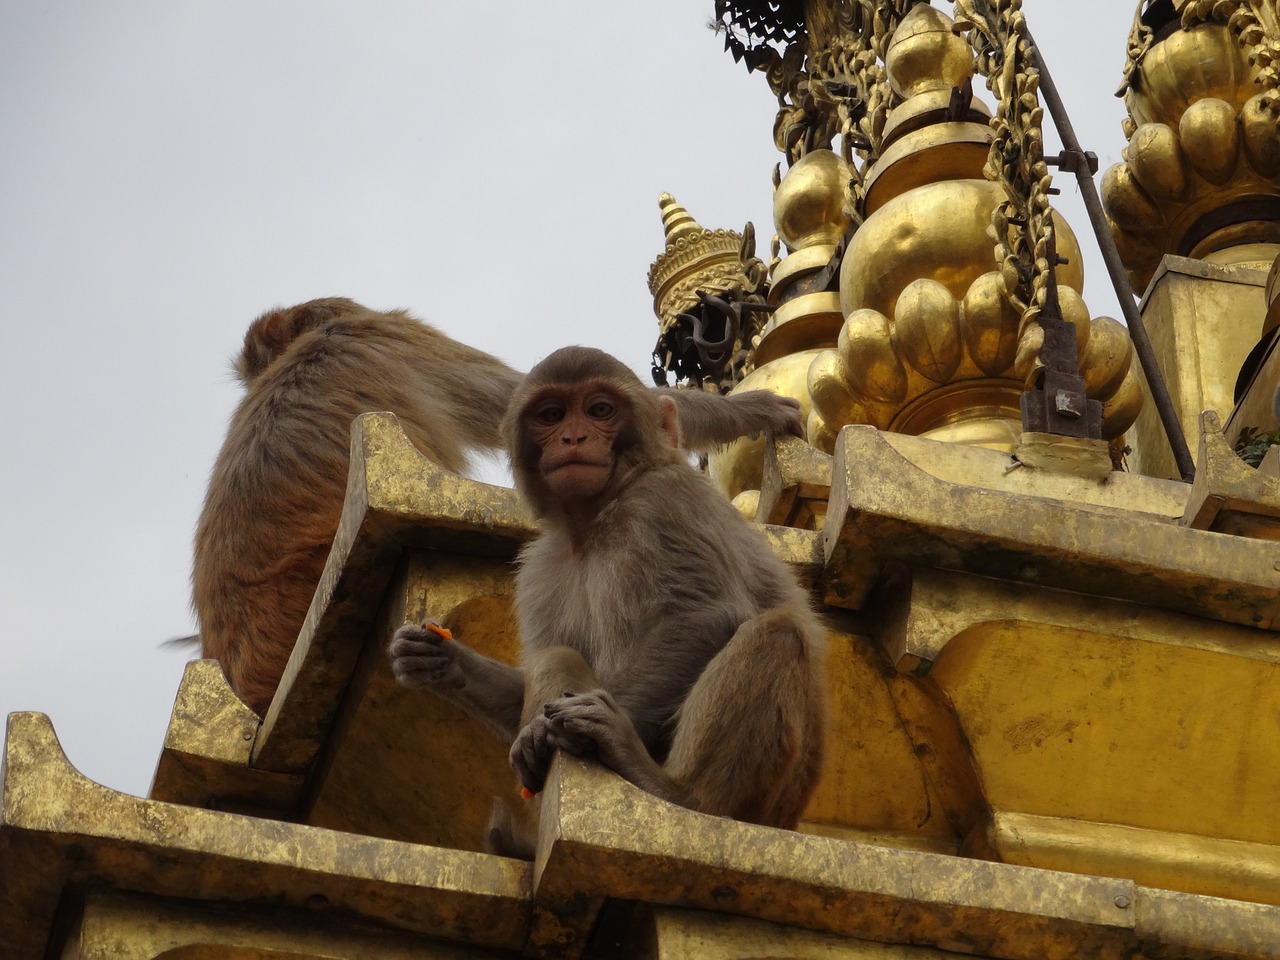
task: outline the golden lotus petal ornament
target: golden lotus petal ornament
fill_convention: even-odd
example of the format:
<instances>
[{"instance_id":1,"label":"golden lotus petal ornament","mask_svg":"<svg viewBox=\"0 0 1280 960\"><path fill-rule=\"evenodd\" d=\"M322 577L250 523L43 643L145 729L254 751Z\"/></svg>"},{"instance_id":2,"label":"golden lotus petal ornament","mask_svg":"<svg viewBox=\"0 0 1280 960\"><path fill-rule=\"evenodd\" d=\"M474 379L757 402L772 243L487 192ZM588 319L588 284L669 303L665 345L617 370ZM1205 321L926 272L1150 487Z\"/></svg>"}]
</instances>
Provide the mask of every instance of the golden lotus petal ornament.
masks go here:
<instances>
[{"instance_id":1,"label":"golden lotus petal ornament","mask_svg":"<svg viewBox=\"0 0 1280 960\"><path fill-rule=\"evenodd\" d=\"M1189 188L1188 173L1178 136L1174 129L1164 124L1151 123L1140 126L1134 133L1124 154L1133 177L1146 193L1156 200L1179 200L1185 198Z\"/></svg>"},{"instance_id":2,"label":"golden lotus petal ornament","mask_svg":"<svg viewBox=\"0 0 1280 960\"><path fill-rule=\"evenodd\" d=\"M1018 312L1003 294L1000 275L993 271L978 277L970 286L963 300L963 327L970 356L981 372L992 377L1003 375L1012 365L1016 351L1020 318Z\"/></svg>"},{"instance_id":3,"label":"golden lotus petal ornament","mask_svg":"<svg viewBox=\"0 0 1280 960\"><path fill-rule=\"evenodd\" d=\"M1090 397L1106 397L1114 393L1130 370L1133 354L1133 346L1126 327L1110 317L1100 316L1092 320L1090 334L1081 357L1081 370L1085 380L1086 392Z\"/></svg>"},{"instance_id":4,"label":"golden lotus petal ornament","mask_svg":"<svg viewBox=\"0 0 1280 960\"><path fill-rule=\"evenodd\" d=\"M1263 177L1272 178L1280 174L1280 137L1277 133L1276 117L1265 105L1265 94L1258 94L1247 101L1241 111L1240 120L1243 148L1250 166Z\"/></svg>"},{"instance_id":5,"label":"golden lotus petal ornament","mask_svg":"<svg viewBox=\"0 0 1280 960\"><path fill-rule=\"evenodd\" d=\"M1239 143L1236 109L1228 102L1210 97L1193 104L1184 112L1179 125L1179 132L1183 150L1191 164L1210 183L1221 186L1229 182L1236 168Z\"/></svg>"},{"instance_id":6,"label":"golden lotus petal ornament","mask_svg":"<svg viewBox=\"0 0 1280 960\"><path fill-rule=\"evenodd\" d=\"M878 311L864 308L852 312L847 318L838 338L838 355L845 371L857 371L856 382L849 382L851 392L868 400L895 403L901 402L906 396L908 387L906 371L894 347L892 329L887 317ZM811 393L814 380L814 368L810 368L810 382ZM836 419L826 415L828 423Z\"/></svg>"},{"instance_id":7,"label":"golden lotus petal ornament","mask_svg":"<svg viewBox=\"0 0 1280 960\"><path fill-rule=\"evenodd\" d=\"M960 306L946 286L936 280L920 278L907 285L898 298L895 314L894 335L900 355L917 371L935 384L946 383L954 376L963 358L964 349L960 326Z\"/></svg>"}]
</instances>

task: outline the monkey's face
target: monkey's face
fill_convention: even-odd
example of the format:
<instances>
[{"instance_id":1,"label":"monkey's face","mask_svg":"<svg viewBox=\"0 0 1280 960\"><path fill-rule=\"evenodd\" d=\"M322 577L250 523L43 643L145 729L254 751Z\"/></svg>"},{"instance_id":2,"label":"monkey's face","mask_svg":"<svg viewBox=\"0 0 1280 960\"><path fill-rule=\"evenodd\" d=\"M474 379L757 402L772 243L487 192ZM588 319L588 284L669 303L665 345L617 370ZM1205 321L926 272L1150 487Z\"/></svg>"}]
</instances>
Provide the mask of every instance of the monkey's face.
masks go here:
<instances>
[{"instance_id":1,"label":"monkey's face","mask_svg":"<svg viewBox=\"0 0 1280 960\"><path fill-rule=\"evenodd\" d=\"M522 426L538 452L538 472L554 497L566 505L597 496L608 488L617 464L616 445L631 423L630 406L625 396L606 381L587 381L576 385L551 386L539 391L524 408Z\"/></svg>"}]
</instances>

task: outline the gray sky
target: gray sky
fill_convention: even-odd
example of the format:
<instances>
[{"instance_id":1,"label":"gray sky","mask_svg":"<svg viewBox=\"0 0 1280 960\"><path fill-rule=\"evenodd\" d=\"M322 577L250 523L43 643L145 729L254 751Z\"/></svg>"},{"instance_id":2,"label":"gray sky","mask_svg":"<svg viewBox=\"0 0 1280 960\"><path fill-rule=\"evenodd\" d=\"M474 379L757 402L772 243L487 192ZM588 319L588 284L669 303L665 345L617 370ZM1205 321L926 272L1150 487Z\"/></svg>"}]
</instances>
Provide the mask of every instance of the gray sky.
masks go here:
<instances>
[{"instance_id":1,"label":"gray sky","mask_svg":"<svg viewBox=\"0 0 1280 960\"><path fill-rule=\"evenodd\" d=\"M713 3L663 0L641 4L378 2L134 2L64 0L0 5L0 407L6 413L0 485L0 708L49 713L71 762L90 778L136 795L147 791L187 653L157 646L194 628L189 606L190 543L208 472L238 394L228 363L250 321L265 309L321 296L347 295L376 308L406 307L451 334L523 368L572 341L609 349L645 376L657 330L644 278L663 241L656 197L669 190L706 226L738 229L753 219L763 254L771 235L774 100L762 76L748 75L706 27ZM1083 141L1109 167L1123 147L1117 89L1133 4L1107 0L1027 0L1024 7ZM1117 313L1097 256L1088 265L1087 299L1094 315ZM1061 207L1085 243L1088 226L1066 177Z\"/></svg>"}]
</instances>

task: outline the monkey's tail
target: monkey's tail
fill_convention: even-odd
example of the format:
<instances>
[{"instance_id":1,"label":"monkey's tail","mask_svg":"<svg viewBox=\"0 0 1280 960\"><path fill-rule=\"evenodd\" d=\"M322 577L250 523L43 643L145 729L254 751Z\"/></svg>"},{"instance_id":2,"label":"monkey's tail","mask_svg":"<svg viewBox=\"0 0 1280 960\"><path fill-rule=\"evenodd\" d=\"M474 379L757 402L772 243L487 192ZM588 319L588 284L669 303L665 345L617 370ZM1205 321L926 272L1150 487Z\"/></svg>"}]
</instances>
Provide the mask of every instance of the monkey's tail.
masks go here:
<instances>
[{"instance_id":1,"label":"monkey's tail","mask_svg":"<svg viewBox=\"0 0 1280 960\"><path fill-rule=\"evenodd\" d=\"M201 635L197 633L191 635L174 637L164 641L159 644L161 649L170 649L199 648L201 644Z\"/></svg>"}]
</instances>

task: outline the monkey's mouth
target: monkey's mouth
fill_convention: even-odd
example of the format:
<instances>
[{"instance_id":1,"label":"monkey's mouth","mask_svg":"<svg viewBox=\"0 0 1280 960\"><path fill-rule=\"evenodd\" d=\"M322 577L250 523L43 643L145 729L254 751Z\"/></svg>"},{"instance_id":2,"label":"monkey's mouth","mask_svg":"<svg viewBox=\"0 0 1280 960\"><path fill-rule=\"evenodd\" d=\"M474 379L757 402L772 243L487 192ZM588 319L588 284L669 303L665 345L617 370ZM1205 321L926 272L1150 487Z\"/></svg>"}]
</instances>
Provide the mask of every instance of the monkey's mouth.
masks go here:
<instances>
[{"instance_id":1,"label":"monkey's mouth","mask_svg":"<svg viewBox=\"0 0 1280 960\"><path fill-rule=\"evenodd\" d=\"M610 464L609 460L591 457L587 455L572 454L560 459L550 465L546 472L550 474L568 468L579 468L583 467L595 469L607 468Z\"/></svg>"},{"instance_id":2,"label":"monkey's mouth","mask_svg":"<svg viewBox=\"0 0 1280 960\"><path fill-rule=\"evenodd\" d=\"M612 467L610 463L583 457L574 457L548 466L543 475L545 482L563 498L575 499L594 496L606 487L612 474Z\"/></svg>"}]
</instances>

